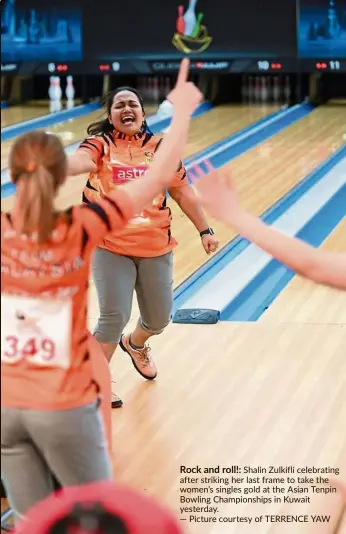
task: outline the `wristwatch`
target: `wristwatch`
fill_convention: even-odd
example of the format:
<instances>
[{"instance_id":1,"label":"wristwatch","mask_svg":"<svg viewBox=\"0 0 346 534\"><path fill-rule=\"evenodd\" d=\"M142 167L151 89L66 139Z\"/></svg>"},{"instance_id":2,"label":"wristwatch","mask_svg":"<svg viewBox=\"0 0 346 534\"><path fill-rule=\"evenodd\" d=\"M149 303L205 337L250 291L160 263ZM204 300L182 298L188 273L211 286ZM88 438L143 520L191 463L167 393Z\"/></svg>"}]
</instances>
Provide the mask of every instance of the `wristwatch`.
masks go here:
<instances>
[{"instance_id":1,"label":"wristwatch","mask_svg":"<svg viewBox=\"0 0 346 534\"><path fill-rule=\"evenodd\" d=\"M214 230L213 232L212 228L207 228L209 229L203 230L204 231L200 232L200 236L201 238L205 235L214 235Z\"/></svg>"}]
</instances>

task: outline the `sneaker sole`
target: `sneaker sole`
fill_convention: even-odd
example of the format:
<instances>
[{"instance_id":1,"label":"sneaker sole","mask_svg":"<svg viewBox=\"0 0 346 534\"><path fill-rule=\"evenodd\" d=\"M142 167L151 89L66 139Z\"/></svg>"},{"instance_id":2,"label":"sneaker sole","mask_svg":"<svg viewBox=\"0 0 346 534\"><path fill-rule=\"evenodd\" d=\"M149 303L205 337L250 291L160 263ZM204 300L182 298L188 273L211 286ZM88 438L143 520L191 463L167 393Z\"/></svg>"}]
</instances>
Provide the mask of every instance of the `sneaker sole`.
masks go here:
<instances>
[{"instance_id":1,"label":"sneaker sole","mask_svg":"<svg viewBox=\"0 0 346 534\"><path fill-rule=\"evenodd\" d=\"M157 374L156 372L155 376L150 377L148 376L147 376L138 368L134 359L123 343L121 337L119 344L123 351L127 353L130 357L133 364L133 365L138 373L144 378L148 380L153 380L156 378Z\"/></svg>"},{"instance_id":2,"label":"sneaker sole","mask_svg":"<svg viewBox=\"0 0 346 534\"><path fill-rule=\"evenodd\" d=\"M112 409L121 408L123 405L123 401L119 399L120 400L112 401L111 402L111 407Z\"/></svg>"}]
</instances>

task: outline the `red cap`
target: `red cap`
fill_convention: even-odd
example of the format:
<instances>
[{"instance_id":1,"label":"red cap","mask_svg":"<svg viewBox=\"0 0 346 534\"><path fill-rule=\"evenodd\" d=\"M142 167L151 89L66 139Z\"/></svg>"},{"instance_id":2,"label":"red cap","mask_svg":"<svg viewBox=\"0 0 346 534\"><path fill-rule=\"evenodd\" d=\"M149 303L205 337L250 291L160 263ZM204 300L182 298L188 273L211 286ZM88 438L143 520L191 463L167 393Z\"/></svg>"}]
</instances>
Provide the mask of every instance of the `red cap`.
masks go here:
<instances>
[{"instance_id":1,"label":"red cap","mask_svg":"<svg viewBox=\"0 0 346 534\"><path fill-rule=\"evenodd\" d=\"M56 523L71 513L77 503L99 503L105 511L121 519L129 534L184 534L179 524L172 514L153 499L129 488L117 485L110 481L97 483L81 487L66 488L51 496L35 505L26 516L26 519L19 523L14 534L47 534Z\"/></svg>"}]
</instances>

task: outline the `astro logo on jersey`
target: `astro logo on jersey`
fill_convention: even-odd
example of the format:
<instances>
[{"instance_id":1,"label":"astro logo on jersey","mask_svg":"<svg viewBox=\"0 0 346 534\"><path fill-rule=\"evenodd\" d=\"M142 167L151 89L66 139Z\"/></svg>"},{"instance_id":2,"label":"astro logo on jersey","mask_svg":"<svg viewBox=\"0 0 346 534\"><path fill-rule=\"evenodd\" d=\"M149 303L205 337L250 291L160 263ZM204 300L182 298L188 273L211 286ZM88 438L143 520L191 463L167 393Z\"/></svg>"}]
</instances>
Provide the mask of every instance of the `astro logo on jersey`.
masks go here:
<instances>
[{"instance_id":1,"label":"astro logo on jersey","mask_svg":"<svg viewBox=\"0 0 346 534\"><path fill-rule=\"evenodd\" d=\"M134 167L124 166L113 166L113 183L120 184L143 177L148 171L148 166L138 166Z\"/></svg>"}]
</instances>

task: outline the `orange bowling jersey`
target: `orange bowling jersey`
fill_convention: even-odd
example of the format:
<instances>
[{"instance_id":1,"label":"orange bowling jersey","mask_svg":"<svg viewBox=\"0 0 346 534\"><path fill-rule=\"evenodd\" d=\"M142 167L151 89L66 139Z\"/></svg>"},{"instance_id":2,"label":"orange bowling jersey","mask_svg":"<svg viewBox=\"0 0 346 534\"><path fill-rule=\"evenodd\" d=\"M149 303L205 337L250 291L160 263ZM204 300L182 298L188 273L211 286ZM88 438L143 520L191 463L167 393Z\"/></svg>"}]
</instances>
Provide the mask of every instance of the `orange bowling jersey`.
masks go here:
<instances>
[{"instance_id":1,"label":"orange bowling jersey","mask_svg":"<svg viewBox=\"0 0 346 534\"><path fill-rule=\"evenodd\" d=\"M115 189L121 184L137 179L145 179L148 168L163 137L147 133L140 133L130 137L118 132L113 132L99 136L89 137L81 143L79 150L88 151L97 167L97 172L90 175L83 192L83 201L89 203ZM151 203L133 217L125 227L119 228L107 235L99 246L114 253L127 256L144 257L155 257L166 254L178 244L171 234L171 211L167 204L166 191L162 191ZM182 164L172 178L171 187L182 187L189 183L186 171Z\"/></svg>"},{"instance_id":2,"label":"orange bowling jersey","mask_svg":"<svg viewBox=\"0 0 346 534\"><path fill-rule=\"evenodd\" d=\"M88 288L91 256L95 248L108 232L112 232L125 225L133 213L130 199L124 191L119 190L109 198L100 199L95 203L73 207L57 216L55 227L50 242L40 245L34 235L28 237L18 234L14 229L11 213L1 213L1 405L25 409L44 409L53 410L74 408L96 400L99 389L94 379L89 349L87 322Z\"/></svg>"}]
</instances>

